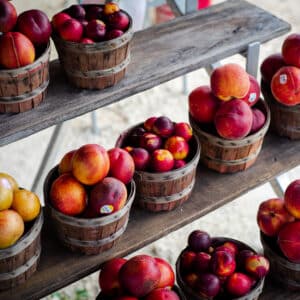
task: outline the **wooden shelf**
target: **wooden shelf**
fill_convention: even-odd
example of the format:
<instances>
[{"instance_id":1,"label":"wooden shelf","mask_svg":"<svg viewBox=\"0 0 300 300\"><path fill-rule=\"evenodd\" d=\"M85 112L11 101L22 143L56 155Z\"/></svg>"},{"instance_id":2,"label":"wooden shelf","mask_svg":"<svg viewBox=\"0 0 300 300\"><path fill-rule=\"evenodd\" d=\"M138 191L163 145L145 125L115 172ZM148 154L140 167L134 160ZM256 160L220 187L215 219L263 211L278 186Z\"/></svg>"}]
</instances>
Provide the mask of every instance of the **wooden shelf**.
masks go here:
<instances>
[{"instance_id":1,"label":"wooden shelf","mask_svg":"<svg viewBox=\"0 0 300 300\"><path fill-rule=\"evenodd\" d=\"M223 175L209 170L200 165L197 170L197 178L195 188L190 199L181 207L168 213L149 213L136 208L132 210L128 227L124 234L115 247L108 251L96 256L84 256L72 253L64 249L55 238L49 224L44 227L42 243L43 247L41 261L37 272L24 284L11 290L0 293L0 299L38 299L97 270L102 263L114 257L124 256L142 247L183 226L232 200L250 189L268 181L278 174L297 166L300 162L300 142L292 141L269 134L264 142L263 149L253 167L243 172ZM282 299L271 289L266 289L266 295L261 299L271 299L268 295L272 295L272 299ZM287 297L286 299L299 299Z\"/></svg>"},{"instance_id":2,"label":"wooden shelf","mask_svg":"<svg viewBox=\"0 0 300 300\"><path fill-rule=\"evenodd\" d=\"M51 126L94 110L155 86L159 84L210 64L234 54L246 51L249 44L253 42L265 42L290 31L290 25L267 12L253 5L241 0L230 0L201 11L174 19L173 21L138 32L133 37L132 60L125 78L116 86L100 91L77 90L68 84L60 68L58 61L52 62L50 68L51 80L47 97L43 103L35 109L25 113L10 115L0 115L0 146L10 143Z\"/></svg>"}]
</instances>

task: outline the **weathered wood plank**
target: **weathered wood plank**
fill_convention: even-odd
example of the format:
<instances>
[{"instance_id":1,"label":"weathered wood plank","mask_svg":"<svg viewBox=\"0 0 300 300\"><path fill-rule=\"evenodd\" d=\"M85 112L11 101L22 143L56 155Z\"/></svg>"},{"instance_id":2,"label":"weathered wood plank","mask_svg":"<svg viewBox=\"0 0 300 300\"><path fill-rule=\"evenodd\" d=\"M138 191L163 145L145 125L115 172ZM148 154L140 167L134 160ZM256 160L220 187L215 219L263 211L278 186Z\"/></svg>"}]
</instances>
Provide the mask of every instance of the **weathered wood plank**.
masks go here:
<instances>
[{"instance_id":1,"label":"weathered wood plank","mask_svg":"<svg viewBox=\"0 0 300 300\"><path fill-rule=\"evenodd\" d=\"M0 299L36 299L52 292L77 280L99 269L100 264L114 257L126 255L183 226L232 200L247 191L269 180L275 176L300 164L300 143L271 135L268 135L257 161L254 166L243 172L223 175L209 170L202 166L198 166L196 185L191 197L182 207L167 213L151 213L136 209L131 212L129 225L118 244L111 250L99 255L86 257L78 254L71 253L64 249L54 237L50 227L45 228L42 242L43 248L40 266L37 273L26 283L9 291L0 293ZM283 299L268 288L264 299ZM175 257L180 253L174 253ZM272 298L267 295L272 294ZM289 297L285 299L294 299Z\"/></svg>"},{"instance_id":2,"label":"weathered wood plank","mask_svg":"<svg viewBox=\"0 0 300 300\"><path fill-rule=\"evenodd\" d=\"M13 142L43 129L99 108L155 86L161 83L205 66L226 57L246 50L248 44L257 41L262 43L277 37L290 30L290 25L267 12L242 0L230 0L201 11L175 19L169 22L138 32L134 35L132 51L132 60L125 78L116 86L100 91L79 90L72 87L67 83L57 61L52 62L50 71L51 83L47 97L41 105L32 111L16 115L0 115L0 146Z\"/></svg>"}]
</instances>

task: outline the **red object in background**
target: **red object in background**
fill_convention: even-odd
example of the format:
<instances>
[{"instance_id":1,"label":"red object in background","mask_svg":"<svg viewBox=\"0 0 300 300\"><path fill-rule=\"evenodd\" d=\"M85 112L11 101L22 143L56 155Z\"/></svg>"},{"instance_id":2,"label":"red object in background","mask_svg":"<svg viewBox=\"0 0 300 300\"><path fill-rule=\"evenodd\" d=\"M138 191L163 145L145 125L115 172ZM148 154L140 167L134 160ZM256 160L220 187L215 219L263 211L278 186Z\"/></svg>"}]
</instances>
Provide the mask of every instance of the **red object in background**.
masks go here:
<instances>
[{"instance_id":1,"label":"red object in background","mask_svg":"<svg viewBox=\"0 0 300 300\"><path fill-rule=\"evenodd\" d=\"M202 9L207 7L211 5L211 0L198 0L198 9Z\"/></svg>"}]
</instances>

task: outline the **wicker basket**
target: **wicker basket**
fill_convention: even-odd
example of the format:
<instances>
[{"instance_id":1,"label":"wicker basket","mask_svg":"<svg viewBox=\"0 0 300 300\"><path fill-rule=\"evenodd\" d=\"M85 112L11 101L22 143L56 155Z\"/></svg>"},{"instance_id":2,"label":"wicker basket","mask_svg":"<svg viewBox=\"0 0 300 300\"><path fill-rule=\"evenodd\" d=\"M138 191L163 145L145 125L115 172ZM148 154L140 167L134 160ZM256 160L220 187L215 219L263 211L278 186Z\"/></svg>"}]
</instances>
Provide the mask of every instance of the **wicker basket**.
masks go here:
<instances>
[{"instance_id":1,"label":"wicker basket","mask_svg":"<svg viewBox=\"0 0 300 300\"><path fill-rule=\"evenodd\" d=\"M273 96L269 86L263 81L261 83L261 88L264 98L267 102L270 108L271 112L271 128L274 132L280 136L287 137L291 139L300 139L300 105L290 106L286 106L278 102Z\"/></svg>"},{"instance_id":2,"label":"wicker basket","mask_svg":"<svg viewBox=\"0 0 300 300\"><path fill-rule=\"evenodd\" d=\"M170 211L181 205L188 200L190 196L195 183L196 170L200 157L200 144L197 137L193 136L189 142L190 148L188 163L183 167L179 169L161 173L154 173L142 171L135 171L134 178L137 188L137 195L136 200L141 208L154 212L165 211ZM121 134L116 143L116 147L122 147L126 145L126 139L135 128L140 126L143 124L139 124L131 128Z\"/></svg>"},{"instance_id":3,"label":"wicker basket","mask_svg":"<svg viewBox=\"0 0 300 300\"><path fill-rule=\"evenodd\" d=\"M47 214L46 216L50 218L58 236L63 245L64 245L72 251L79 252L89 255L94 254L98 254L113 247L114 245L124 232L127 226L129 217L129 213L135 194L135 184L133 180L127 185L128 193L128 198L124 207L120 210L110 215L102 217L86 219L77 217L68 216L59 212L50 205L49 193L52 183L58 176L58 168L56 167L49 172L44 184L44 196Z\"/></svg>"},{"instance_id":4,"label":"wicker basket","mask_svg":"<svg viewBox=\"0 0 300 300\"><path fill-rule=\"evenodd\" d=\"M254 164L261 149L264 137L269 127L270 121L270 111L265 101L261 100L255 105L265 113L266 117L266 121L263 127L259 131L240 140L228 140L218 137L214 134L211 133L211 129L200 128L198 123L193 119L191 115L189 117L191 125L201 144L201 162L210 169L223 173L232 173L245 170Z\"/></svg>"},{"instance_id":5,"label":"wicker basket","mask_svg":"<svg viewBox=\"0 0 300 300\"><path fill-rule=\"evenodd\" d=\"M181 269L180 264L180 258L184 251L185 251L189 248L185 248L180 254L176 262L176 277L177 283L185 295L188 300L207 300L212 298L207 298L199 295L184 282L181 276L180 269ZM262 292L264 284L264 278L259 280L249 293L244 296L236 298L231 298L230 296L223 298L229 300L257 300ZM216 237L212 239L212 246L216 247L226 242L233 242L239 247L239 251L246 249L256 252L252 248L245 244L239 241L230 238L220 237Z\"/></svg>"},{"instance_id":6,"label":"wicker basket","mask_svg":"<svg viewBox=\"0 0 300 300\"><path fill-rule=\"evenodd\" d=\"M276 239L264 235L261 231L260 235L260 239L263 246L264 251L264 255L269 259L270 263L270 277L279 284L284 287L292 291L300 291L300 264L298 264L291 262L286 258L282 255L278 245L277 244Z\"/></svg>"},{"instance_id":7,"label":"wicker basket","mask_svg":"<svg viewBox=\"0 0 300 300\"><path fill-rule=\"evenodd\" d=\"M28 225L29 227L26 232L17 243L10 247L5 249L0 250L0 290L8 289L23 283L36 271L40 256L41 252L41 231L43 223L43 214L42 209L38 216L33 222L32 224Z\"/></svg>"},{"instance_id":8,"label":"wicker basket","mask_svg":"<svg viewBox=\"0 0 300 300\"><path fill-rule=\"evenodd\" d=\"M50 42L41 56L33 63L24 67L7 70L0 69L0 113L17 113L27 111L32 109L39 105L44 100L49 82L49 69L50 47Z\"/></svg>"},{"instance_id":9,"label":"wicker basket","mask_svg":"<svg viewBox=\"0 0 300 300\"><path fill-rule=\"evenodd\" d=\"M128 30L120 37L112 40L90 44L85 44L66 41L61 38L55 33L51 35L58 53L60 62L70 82L78 88L93 89L103 89L107 87L112 86L119 82L125 75L126 69L130 61L130 42L133 36L132 21L131 17L127 14L130 20L130 24Z\"/></svg>"}]
</instances>

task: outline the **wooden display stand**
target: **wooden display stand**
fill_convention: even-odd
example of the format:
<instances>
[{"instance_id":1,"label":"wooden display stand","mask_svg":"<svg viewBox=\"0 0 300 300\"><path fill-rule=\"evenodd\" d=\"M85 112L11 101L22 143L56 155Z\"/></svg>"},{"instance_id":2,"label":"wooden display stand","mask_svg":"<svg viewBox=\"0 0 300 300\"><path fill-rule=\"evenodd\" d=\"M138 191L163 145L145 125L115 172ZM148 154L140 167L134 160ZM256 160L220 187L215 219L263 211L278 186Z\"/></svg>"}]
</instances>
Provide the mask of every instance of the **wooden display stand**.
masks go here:
<instances>
[{"instance_id":1,"label":"wooden display stand","mask_svg":"<svg viewBox=\"0 0 300 300\"><path fill-rule=\"evenodd\" d=\"M57 61L51 62L50 73L51 82L48 96L40 106L33 110L22 114L10 115L0 115L0 145L5 145L49 127L118 101L194 70L205 67L214 62L237 53L246 53L252 43L263 43L290 31L290 25L267 12L242 0L231 0L209 8L139 32L133 36L132 60L125 78L116 86L100 91L81 91L68 84ZM0 292L0 299L37 299L49 294L99 269L100 265L113 257L126 255L193 221L232 200L251 189L268 181L280 173L285 172L300 164L300 143L268 134L265 139L262 150L255 164L246 171L231 175L222 175L200 166L197 171L195 187L191 197L183 206L170 212L153 214L137 209L131 211L128 227L114 248L101 254L87 257L72 253L60 245L47 221L44 228L42 238L42 254L38 271L26 283L11 290ZM294 294L280 289L268 281L265 290L260 299L300 299L299 293ZM257 65L251 70L256 71Z\"/></svg>"}]
</instances>

